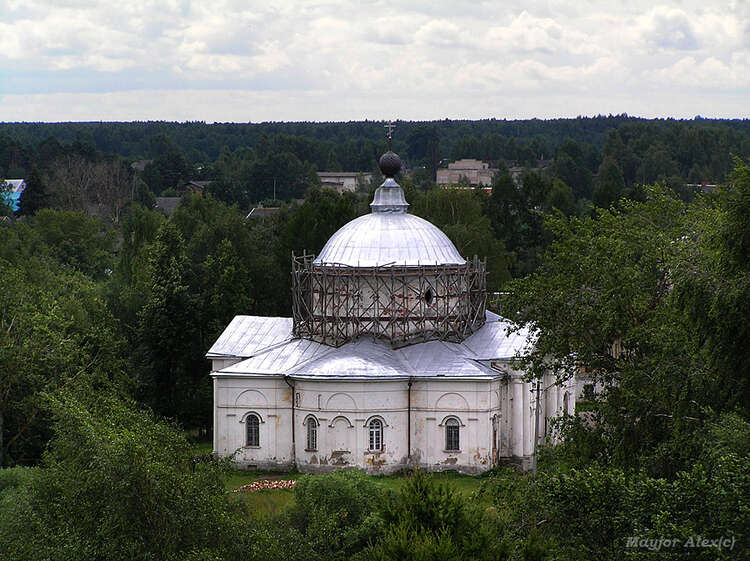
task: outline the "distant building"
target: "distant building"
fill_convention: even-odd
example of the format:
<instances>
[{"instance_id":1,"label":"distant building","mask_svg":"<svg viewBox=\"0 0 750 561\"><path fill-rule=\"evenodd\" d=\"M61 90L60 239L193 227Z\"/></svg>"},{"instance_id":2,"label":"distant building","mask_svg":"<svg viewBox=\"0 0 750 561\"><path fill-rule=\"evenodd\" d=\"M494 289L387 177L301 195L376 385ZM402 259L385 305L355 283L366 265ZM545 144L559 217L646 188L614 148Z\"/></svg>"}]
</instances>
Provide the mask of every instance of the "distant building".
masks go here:
<instances>
[{"instance_id":1,"label":"distant building","mask_svg":"<svg viewBox=\"0 0 750 561\"><path fill-rule=\"evenodd\" d=\"M685 186L701 192L706 193L712 192L719 188L719 185L715 184L710 184L706 182L699 183L701 184L693 183L689 183Z\"/></svg>"},{"instance_id":2,"label":"distant building","mask_svg":"<svg viewBox=\"0 0 750 561\"><path fill-rule=\"evenodd\" d=\"M0 201L7 206L9 206L14 212L18 212L20 209L20 201L21 195L26 187L25 179L4 179L4 188L0 181Z\"/></svg>"},{"instance_id":3,"label":"distant building","mask_svg":"<svg viewBox=\"0 0 750 561\"><path fill-rule=\"evenodd\" d=\"M198 194L202 194L211 181L187 181L182 184L177 191L180 194L194 193Z\"/></svg>"},{"instance_id":4,"label":"distant building","mask_svg":"<svg viewBox=\"0 0 750 561\"><path fill-rule=\"evenodd\" d=\"M279 213L281 207L265 207L261 205L260 206L253 208L250 212L246 217L246 220L251 219L264 219L275 215Z\"/></svg>"},{"instance_id":5,"label":"distant building","mask_svg":"<svg viewBox=\"0 0 750 561\"><path fill-rule=\"evenodd\" d=\"M360 187L372 180L373 174L360 172L327 172L316 172L323 187L329 187L335 189L338 193L342 193L346 191L354 192Z\"/></svg>"},{"instance_id":6,"label":"distant building","mask_svg":"<svg viewBox=\"0 0 750 561\"><path fill-rule=\"evenodd\" d=\"M181 197L156 197L156 209L160 210L168 217L172 215L176 209L179 204Z\"/></svg>"},{"instance_id":7,"label":"distant building","mask_svg":"<svg viewBox=\"0 0 750 561\"><path fill-rule=\"evenodd\" d=\"M525 169L524 167L516 165L517 166L512 166L508 168L508 172L512 179L514 183L518 186L520 186L522 182L522 175Z\"/></svg>"},{"instance_id":8,"label":"distant building","mask_svg":"<svg viewBox=\"0 0 750 561\"><path fill-rule=\"evenodd\" d=\"M462 182L466 182L472 186L490 186L498 169L490 167L489 163L480 160L472 159L461 159L449 164L447 168L442 168L437 170L437 185L454 185Z\"/></svg>"},{"instance_id":9,"label":"distant building","mask_svg":"<svg viewBox=\"0 0 750 561\"><path fill-rule=\"evenodd\" d=\"M154 161L150 159L144 159L142 160L138 160L134 162L131 164L131 168L140 171L144 171L146 166Z\"/></svg>"}]
</instances>

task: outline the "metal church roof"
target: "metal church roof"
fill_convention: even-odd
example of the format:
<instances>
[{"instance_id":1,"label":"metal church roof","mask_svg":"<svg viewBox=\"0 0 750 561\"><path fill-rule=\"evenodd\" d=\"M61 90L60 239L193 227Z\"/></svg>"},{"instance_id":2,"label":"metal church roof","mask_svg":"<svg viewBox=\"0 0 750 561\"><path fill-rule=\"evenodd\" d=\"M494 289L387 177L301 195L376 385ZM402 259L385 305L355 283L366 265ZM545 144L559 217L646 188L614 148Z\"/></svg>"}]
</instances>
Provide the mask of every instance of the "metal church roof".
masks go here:
<instances>
[{"instance_id":1,"label":"metal church roof","mask_svg":"<svg viewBox=\"0 0 750 561\"><path fill-rule=\"evenodd\" d=\"M381 341L365 338L334 348L306 339L292 338L290 318L268 318L237 316L208 353L209 358L230 358L249 357L244 360L213 373L217 376L288 375L295 378L336 379L395 379L411 377L482 378L495 377L500 374L479 361L506 360L527 349L532 340L525 329L507 336L508 321L488 318L488 322L474 334L462 343L431 341L396 349Z\"/></svg>"},{"instance_id":2,"label":"metal church roof","mask_svg":"<svg viewBox=\"0 0 750 561\"><path fill-rule=\"evenodd\" d=\"M355 267L439 265L461 265L466 263L448 237L438 228L426 220L404 212L375 212L355 219L346 224L331 237L313 264L337 264Z\"/></svg>"},{"instance_id":3,"label":"metal church roof","mask_svg":"<svg viewBox=\"0 0 750 561\"><path fill-rule=\"evenodd\" d=\"M207 358L241 358L250 357L270 347L292 339L292 318L278 317L244 316L240 314L233 319L207 353Z\"/></svg>"}]
</instances>

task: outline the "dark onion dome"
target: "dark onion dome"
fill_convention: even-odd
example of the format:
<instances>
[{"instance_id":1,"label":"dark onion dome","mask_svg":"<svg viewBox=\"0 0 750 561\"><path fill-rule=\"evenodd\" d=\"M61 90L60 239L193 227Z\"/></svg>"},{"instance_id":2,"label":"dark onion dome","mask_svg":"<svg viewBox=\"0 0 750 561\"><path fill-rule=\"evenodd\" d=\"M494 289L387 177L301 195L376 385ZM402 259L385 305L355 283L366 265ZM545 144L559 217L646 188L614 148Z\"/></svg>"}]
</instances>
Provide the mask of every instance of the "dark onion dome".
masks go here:
<instances>
[{"instance_id":1,"label":"dark onion dome","mask_svg":"<svg viewBox=\"0 0 750 561\"><path fill-rule=\"evenodd\" d=\"M379 166L381 171L386 178L392 178L402 169L402 163L398 155L389 150L389 151L382 155L379 161Z\"/></svg>"}]
</instances>

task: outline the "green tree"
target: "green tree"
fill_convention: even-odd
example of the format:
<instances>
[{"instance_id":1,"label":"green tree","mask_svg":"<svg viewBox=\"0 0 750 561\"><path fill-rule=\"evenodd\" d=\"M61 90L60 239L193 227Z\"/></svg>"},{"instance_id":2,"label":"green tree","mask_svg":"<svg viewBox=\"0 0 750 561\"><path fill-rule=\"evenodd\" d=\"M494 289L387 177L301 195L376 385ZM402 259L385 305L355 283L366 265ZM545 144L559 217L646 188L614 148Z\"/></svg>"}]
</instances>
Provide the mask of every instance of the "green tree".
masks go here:
<instances>
[{"instance_id":1,"label":"green tree","mask_svg":"<svg viewBox=\"0 0 750 561\"><path fill-rule=\"evenodd\" d=\"M87 216L80 212L43 209L37 212L33 220L33 227L58 261L79 271L94 279L102 279L112 271L115 233L99 219Z\"/></svg>"},{"instance_id":2,"label":"green tree","mask_svg":"<svg viewBox=\"0 0 750 561\"><path fill-rule=\"evenodd\" d=\"M434 560L495 560L508 558L508 547L494 519L480 508L475 507L454 491L445 486L436 484L421 472L411 475L400 491L385 501L380 510L385 526L384 535L365 552L364 558L381 561Z\"/></svg>"},{"instance_id":3,"label":"green tree","mask_svg":"<svg viewBox=\"0 0 750 561\"><path fill-rule=\"evenodd\" d=\"M49 198L44 181L37 167L33 166L29 175L25 182L26 186L21 197L21 214L28 215L33 215L39 210L48 206Z\"/></svg>"},{"instance_id":4,"label":"green tree","mask_svg":"<svg viewBox=\"0 0 750 561\"><path fill-rule=\"evenodd\" d=\"M679 307L674 304L673 278L670 272L682 256L675 241L685 235L684 204L659 189L651 189L645 203L623 203L622 210L599 210L594 218L547 217L547 226L555 237L543 267L526 279L515 282L503 304L504 313L539 333L534 349L521 362L537 376L550 369L562 379L584 369L607 388L596 412L597 423L592 430L599 438L591 439L576 438L582 445L578 455L617 461L620 465L643 466L658 474L671 473L687 464L696 450L690 439L704 416L701 408L716 404L706 398L706 391L716 384L697 351ZM594 450L584 450L583 444L595 443Z\"/></svg>"},{"instance_id":5,"label":"green tree","mask_svg":"<svg viewBox=\"0 0 750 561\"><path fill-rule=\"evenodd\" d=\"M27 257L14 264L0 258L0 282L4 288L0 295L0 464L32 463L38 460L50 435L49 419L41 404L41 393L57 391L65 386L88 385L95 388L111 384L122 386L125 363L122 359L122 344L112 318L98 294L96 286L83 276L64 269L55 269L54 264L32 257Z\"/></svg>"},{"instance_id":6,"label":"green tree","mask_svg":"<svg viewBox=\"0 0 750 561\"><path fill-rule=\"evenodd\" d=\"M196 324L196 304L186 280L188 265L183 237L171 222L165 222L160 228L153 243L149 249L148 272L149 297L138 313L138 338L142 353L141 378L142 384L141 397L151 404L158 413L168 416L180 415L183 421L194 420L195 415L193 403L206 392L200 391L202 381L207 384L205 373L197 379L196 349L201 349L199 333L200 326Z\"/></svg>"},{"instance_id":7,"label":"green tree","mask_svg":"<svg viewBox=\"0 0 750 561\"><path fill-rule=\"evenodd\" d=\"M625 188L624 178L621 171L614 158L606 156L599 168L596 184L593 195L593 203L602 208L607 208L615 204L622 195Z\"/></svg>"},{"instance_id":8,"label":"green tree","mask_svg":"<svg viewBox=\"0 0 750 561\"><path fill-rule=\"evenodd\" d=\"M671 273L675 285L674 293L687 318L701 353L715 377L715 383L711 385L711 405L718 409L741 407L746 411L750 398L750 353L745 343L750 337L750 217L750 166L738 161L731 178L731 187L720 192L715 203L708 207L694 206L688 220L692 227L679 242L681 259L674 266Z\"/></svg>"},{"instance_id":9,"label":"green tree","mask_svg":"<svg viewBox=\"0 0 750 561\"><path fill-rule=\"evenodd\" d=\"M41 468L31 479L30 484L18 486L0 496L0 556L6 559L137 560L217 559L235 557L234 543L241 530L242 513L230 502L225 494L220 466L211 462L196 461L184 436L174 427L104 392L86 398L76 397L76 392L67 391L48 396L49 406L55 417L55 436Z\"/></svg>"},{"instance_id":10,"label":"green tree","mask_svg":"<svg viewBox=\"0 0 750 561\"><path fill-rule=\"evenodd\" d=\"M552 211L555 208L567 216L572 216L575 212L575 199L571 188L561 180L556 178L552 183L552 187L548 194L543 208L548 211Z\"/></svg>"}]
</instances>

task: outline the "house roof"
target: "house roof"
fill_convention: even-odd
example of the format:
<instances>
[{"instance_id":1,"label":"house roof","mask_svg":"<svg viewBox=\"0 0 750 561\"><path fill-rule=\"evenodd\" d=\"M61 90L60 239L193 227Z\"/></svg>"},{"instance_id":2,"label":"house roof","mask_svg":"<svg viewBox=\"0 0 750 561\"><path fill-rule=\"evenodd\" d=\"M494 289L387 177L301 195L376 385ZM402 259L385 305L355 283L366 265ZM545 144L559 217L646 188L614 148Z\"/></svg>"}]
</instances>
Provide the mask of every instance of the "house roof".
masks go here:
<instances>
[{"instance_id":1,"label":"house roof","mask_svg":"<svg viewBox=\"0 0 750 561\"><path fill-rule=\"evenodd\" d=\"M373 174L369 172L329 172L323 171L321 172L317 172L317 175L321 178L341 178L352 177L356 178L361 175L364 176L372 176Z\"/></svg>"},{"instance_id":2,"label":"house roof","mask_svg":"<svg viewBox=\"0 0 750 561\"><path fill-rule=\"evenodd\" d=\"M156 197L156 208L162 210L167 216L171 216L174 212L179 204L181 197Z\"/></svg>"},{"instance_id":3,"label":"house roof","mask_svg":"<svg viewBox=\"0 0 750 561\"><path fill-rule=\"evenodd\" d=\"M19 192L19 193L24 191L26 185L24 179L4 179L7 186L8 191L14 193Z\"/></svg>"},{"instance_id":4,"label":"house roof","mask_svg":"<svg viewBox=\"0 0 750 561\"><path fill-rule=\"evenodd\" d=\"M266 207L261 206L257 207L254 207L246 217L246 219L255 218L264 218L278 214L280 210L280 207Z\"/></svg>"},{"instance_id":5,"label":"house roof","mask_svg":"<svg viewBox=\"0 0 750 561\"><path fill-rule=\"evenodd\" d=\"M484 379L501 375L481 362L488 360L507 360L524 351L530 343L528 332L524 330L505 335L511 324L488 312L487 321L483 327L462 343L431 341L394 349L385 342L364 337L336 348L292 336L292 318L267 318L255 316L236 316L208 353L207 358L244 358L231 366L213 372L214 376L286 375L296 378L335 379L397 379L421 377L434 377Z\"/></svg>"}]
</instances>

